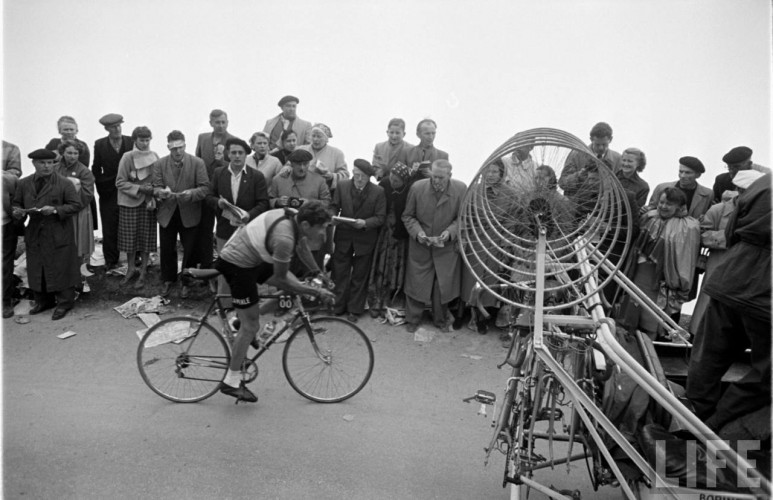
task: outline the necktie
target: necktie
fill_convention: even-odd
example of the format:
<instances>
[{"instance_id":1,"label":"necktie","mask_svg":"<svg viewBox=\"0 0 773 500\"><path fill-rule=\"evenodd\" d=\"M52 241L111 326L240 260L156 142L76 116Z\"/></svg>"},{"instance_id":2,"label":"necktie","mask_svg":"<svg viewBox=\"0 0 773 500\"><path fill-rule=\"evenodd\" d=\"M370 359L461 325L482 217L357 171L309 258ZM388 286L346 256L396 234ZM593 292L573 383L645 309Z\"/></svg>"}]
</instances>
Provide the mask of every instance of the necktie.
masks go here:
<instances>
[{"instance_id":1,"label":"necktie","mask_svg":"<svg viewBox=\"0 0 773 500\"><path fill-rule=\"evenodd\" d=\"M37 193L39 194L42 190L44 186L46 180L42 177L38 177L35 182L35 188Z\"/></svg>"}]
</instances>

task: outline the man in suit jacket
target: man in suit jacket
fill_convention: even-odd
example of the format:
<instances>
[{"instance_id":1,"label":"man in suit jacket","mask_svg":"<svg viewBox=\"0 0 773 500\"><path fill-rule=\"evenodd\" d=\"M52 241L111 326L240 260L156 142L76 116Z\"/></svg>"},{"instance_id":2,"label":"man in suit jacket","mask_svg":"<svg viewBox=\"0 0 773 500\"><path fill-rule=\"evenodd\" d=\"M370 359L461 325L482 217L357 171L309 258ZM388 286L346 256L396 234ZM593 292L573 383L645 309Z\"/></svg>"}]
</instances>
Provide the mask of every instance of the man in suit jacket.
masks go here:
<instances>
[{"instance_id":1,"label":"man in suit jacket","mask_svg":"<svg viewBox=\"0 0 773 500\"><path fill-rule=\"evenodd\" d=\"M182 269L189 267L196 241L197 229L201 216L201 205L208 192L209 181L203 160L189 154L185 153L185 138L181 131L173 130L167 137L170 154L156 161L153 165L153 180L154 196L159 200L157 217L159 223L161 276L163 281L162 296L168 295L172 285L177 279L177 254L176 245L178 234L183 247ZM184 282L180 297L186 298L190 291Z\"/></svg>"},{"instance_id":2,"label":"man in suit jacket","mask_svg":"<svg viewBox=\"0 0 773 500\"><path fill-rule=\"evenodd\" d=\"M300 118L296 115L296 110L299 99L296 97L288 95L279 100L278 105L282 110L280 114L268 120L265 125L263 131L269 135L269 148L272 152L280 147L280 138L283 131L291 128L296 134L298 146L310 143L311 123Z\"/></svg>"},{"instance_id":3,"label":"man in suit jacket","mask_svg":"<svg viewBox=\"0 0 773 500\"><path fill-rule=\"evenodd\" d=\"M225 111L218 109L213 109L209 116L213 132L199 134L195 155L204 161L209 179L213 178L215 169L228 165L229 159L227 155L227 141L236 137L227 132L228 118ZM211 268L213 260L212 250L213 246L213 233L216 217L215 208L206 203L201 207L201 219L198 229L196 248L190 264L194 267L199 264L203 268Z\"/></svg>"},{"instance_id":4,"label":"man in suit jacket","mask_svg":"<svg viewBox=\"0 0 773 500\"><path fill-rule=\"evenodd\" d=\"M436 134L437 126L433 119L424 119L418 123L416 133L421 142L418 145L408 149L403 149L399 159L402 163L408 166L415 177L420 179L429 177L432 162L439 159L448 160L450 156L445 152L434 147L434 142Z\"/></svg>"},{"instance_id":5,"label":"man in suit jacket","mask_svg":"<svg viewBox=\"0 0 773 500\"><path fill-rule=\"evenodd\" d=\"M371 264L380 229L386 218L386 200L383 188L370 182L370 178L376 171L365 159L356 159L353 164L352 179L340 181L334 193L333 212L343 217L354 219L354 222L342 222L336 226L334 241L335 245L332 257L332 276L335 283L336 306L335 313L341 315L348 312L350 321L355 322L364 311Z\"/></svg>"},{"instance_id":6,"label":"man in suit jacket","mask_svg":"<svg viewBox=\"0 0 773 500\"><path fill-rule=\"evenodd\" d=\"M621 154L608 148L613 139L611 126L604 122L598 122L590 131L591 142L588 146L594 155L615 173L621 169ZM587 164L585 154L580 151L571 151L567 157L560 175L558 183L566 196L573 196L583 183L585 172L584 168Z\"/></svg>"},{"instance_id":7,"label":"man in suit jacket","mask_svg":"<svg viewBox=\"0 0 773 500\"><path fill-rule=\"evenodd\" d=\"M131 137L123 135L121 125L124 120L120 114L111 113L102 117L99 121L108 133L108 136L97 140L94 146L94 158L92 169L95 179L95 184L98 195L100 217L102 221L103 249L106 270L117 266L119 258L118 237L119 212L117 198L117 189L115 184L120 161L125 152L132 151L133 143Z\"/></svg>"},{"instance_id":8,"label":"man in suit jacket","mask_svg":"<svg viewBox=\"0 0 773 500\"><path fill-rule=\"evenodd\" d=\"M404 140L405 132L405 121L400 118L394 118L389 121L387 131L388 141L377 143L374 148L372 164L376 171L375 175L378 182L383 178L387 178L392 167L397 163L402 152L413 147L413 145Z\"/></svg>"},{"instance_id":9,"label":"man in suit jacket","mask_svg":"<svg viewBox=\"0 0 773 500\"><path fill-rule=\"evenodd\" d=\"M237 138L231 138L225 144L230 163L216 169L210 183L209 192L206 198L206 204L217 213L216 245L219 254L226 242L240 225L246 224L268 209L269 203L267 188L263 174L257 170L245 167L247 157L251 149L245 141ZM222 214L227 205L226 202L236 206L247 212L239 224L234 224ZM230 294L230 290L222 275L218 280L217 294Z\"/></svg>"}]
</instances>

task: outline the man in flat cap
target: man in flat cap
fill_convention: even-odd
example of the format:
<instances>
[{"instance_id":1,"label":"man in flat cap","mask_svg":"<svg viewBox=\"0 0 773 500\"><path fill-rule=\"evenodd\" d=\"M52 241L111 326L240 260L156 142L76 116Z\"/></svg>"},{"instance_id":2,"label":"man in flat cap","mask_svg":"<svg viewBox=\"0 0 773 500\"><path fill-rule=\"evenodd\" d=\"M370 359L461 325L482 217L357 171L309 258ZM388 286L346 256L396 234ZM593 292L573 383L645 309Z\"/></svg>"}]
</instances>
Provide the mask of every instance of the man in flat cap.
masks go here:
<instances>
[{"instance_id":1,"label":"man in flat cap","mask_svg":"<svg viewBox=\"0 0 773 500\"><path fill-rule=\"evenodd\" d=\"M723 156L722 160L727 166L728 172L723 173L716 176L713 188L715 203L720 203L724 191L734 191L733 179L739 171L750 170L756 170L763 174L770 173L770 168L752 163L752 149L745 146L739 146L733 148Z\"/></svg>"},{"instance_id":2,"label":"man in flat cap","mask_svg":"<svg viewBox=\"0 0 773 500\"><path fill-rule=\"evenodd\" d=\"M616 174L621 169L621 154L609 148L613 138L613 132L611 126L605 122L599 122L592 127L590 134L590 142L588 146L594 155ZM579 151L571 151L567 157L560 175L558 183L564 192L564 196L573 196L583 183L588 172L587 168L588 164L585 159L583 153Z\"/></svg>"},{"instance_id":3,"label":"man in flat cap","mask_svg":"<svg viewBox=\"0 0 773 500\"><path fill-rule=\"evenodd\" d=\"M336 285L334 290L336 297L335 314L342 315L348 313L348 319L355 323L364 311L371 264L380 229L386 218L386 200L383 188L369 181L375 173L375 168L364 159L355 159L351 178L340 181L334 193L332 207L334 214L354 221L337 223L334 239L334 250L332 256L332 278Z\"/></svg>"},{"instance_id":4,"label":"man in flat cap","mask_svg":"<svg viewBox=\"0 0 773 500\"><path fill-rule=\"evenodd\" d=\"M227 131L228 119L226 112L219 109L215 109L210 112L209 123L212 128L212 132L202 133L198 137L195 155L203 160L207 170L208 179L213 179L215 170L220 167L227 166L229 162L226 146L228 140L236 138ZM201 219L198 229L196 250L190 263L191 267L211 268L213 260L213 232L215 225L216 214L214 207L204 202L201 212Z\"/></svg>"},{"instance_id":5,"label":"man in flat cap","mask_svg":"<svg viewBox=\"0 0 773 500\"><path fill-rule=\"evenodd\" d=\"M55 307L52 320L62 319L74 305L75 287L81 282L80 269L72 217L81 210L80 199L74 185L65 178L55 173L57 153L44 149L38 149L28 155L35 169L35 173L20 180L14 193L12 214L15 219L22 220L29 215L29 221L25 229L25 240L27 259L28 284L35 294L35 304L29 312L34 315Z\"/></svg>"},{"instance_id":6,"label":"man in flat cap","mask_svg":"<svg viewBox=\"0 0 773 500\"><path fill-rule=\"evenodd\" d=\"M290 129L296 133L297 141L298 146L310 143L311 123L298 117L296 113L296 109L300 99L294 96L288 95L283 97L279 100L278 105L282 110L280 114L268 120L265 125L263 131L269 135L269 149L272 151L280 147L280 138L283 131Z\"/></svg>"},{"instance_id":7,"label":"man in flat cap","mask_svg":"<svg viewBox=\"0 0 773 500\"><path fill-rule=\"evenodd\" d=\"M176 243L179 236L183 249L182 269L189 268L196 243L197 229L201 216L201 205L208 192L209 180L203 160L185 152L185 137L182 132L175 130L168 134L167 139L170 154L156 161L152 166L154 195L159 201L157 218L159 223L160 268L163 285L161 292L162 297L168 295L173 284L177 279L178 272L177 263L177 248ZM189 286L184 282L179 296L186 298L189 293Z\"/></svg>"},{"instance_id":8,"label":"man in flat cap","mask_svg":"<svg viewBox=\"0 0 773 500\"><path fill-rule=\"evenodd\" d=\"M125 121L120 114L111 113L102 117L99 121L108 133L108 136L97 140L94 145L94 156L92 169L95 179L95 184L98 196L100 217L102 221L103 251L106 266L108 270L117 266L119 261L118 236L119 212L117 198L116 178L120 161L124 153L132 150L133 144L131 137L122 134L121 124Z\"/></svg>"},{"instance_id":9,"label":"man in flat cap","mask_svg":"<svg viewBox=\"0 0 773 500\"><path fill-rule=\"evenodd\" d=\"M696 180L706 171L703 163L697 158L690 156L685 156L679 159L678 178L676 182L672 181L659 184L655 188L648 204L641 208L641 213L645 213L651 210L657 209L657 205L661 195L666 187L676 187L686 194L687 202L687 215L699 220L714 202L713 190L699 184Z\"/></svg>"}]
</instances>

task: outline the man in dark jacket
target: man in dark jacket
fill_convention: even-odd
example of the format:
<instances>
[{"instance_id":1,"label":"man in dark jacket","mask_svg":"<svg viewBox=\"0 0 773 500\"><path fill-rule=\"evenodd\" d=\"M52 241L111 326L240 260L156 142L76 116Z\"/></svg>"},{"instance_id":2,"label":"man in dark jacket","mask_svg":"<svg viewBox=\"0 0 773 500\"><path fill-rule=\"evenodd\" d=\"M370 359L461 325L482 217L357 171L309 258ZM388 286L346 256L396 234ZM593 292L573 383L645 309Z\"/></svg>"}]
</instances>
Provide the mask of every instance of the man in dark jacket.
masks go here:
<instances>
[{"instance_id":1,"label":"man in dark jacket","mask_svg":"<svg viewBox=\"0 0 773 500\"><path fill-rule=\"evenodd\" d=\"M350 321L357 322L358 317L363 313L367 294L371 262L378 238L379 230L386 218L386 201L383 188L370 182L370 178L376 171L365 159L356 159L354 163L351 179L340 181L334 193L333 212L354 222L342 222L336 226L332 259L332 276L335 283L336 307L335 312L340 315L348 312Z\"/></svg>"},{"instance_id":2,"label":"man in dark jacket","mask_svg":"<svg viewBox=\"0 0 773 500\"><path fill-rule=\"evenodd\" d=\"M698 327L689 366L686 394L695 407L696 413L713 430L718 431L727 423L771 404L771 283L770 279L771 261L771 174L767 174L754 182L736 201L736 210L725 230L727 246L724 263L709 275L702 289L711 299ZM732 384L720 398L722 377L733 362L746 348L751 348L751 370L740 380Z\"/></svg>"},{"instance_id":3,"label":"man in dark jacket","mask_svg":"<svg viewBox=\"0 0 773 500\"><path fill-rule=\"evenodd\" d=\"M132 150L133 146L131 137L122 135L122 129L123 117L119 114L110 113L102 117L99 121L108 133L108 136L97 140L94 146L94 161L92 166L99 203L99 209L102 222L103 247L106 269L116 267L119 259L118 238L119 210L117 200L117 189L115 185L119 163L124 153Z\"/></svg>"},{"instance_id":4,"label":"man in dark jacket","mask_svg":"<svg viewBox=\"0 0 773 500\"><path fill-rule=\"evenodd\" d=\"M247 157L251 150L248 144L241 139L231 138L225 144L225 150L230 160L229 164L216 168L213 174L206 199L206 203L217 215L216 240L218 255L226 242L239 226L246 224L268 209L269 205L266 182L262 173L254 169L245 167ZM240 221L232 223L225 215L229 213L228 204L241 208L246 214ZM220 277L218 281L218 294L229 294L230 290L224 278Z\"/></svg>"},{"instance_id":5,"label":"man in dark jacket","mask_svg":"<svg viewBox=\"0 0 773 500\"><path fill-rule=\"evenodd\" d=\"M38 149L27 156L34 161L35 173L20 180L16 188L13 201L13 217L21 220L28 214L30 218L25 230L25 240L27 259L27 272L29 284L35 295L36 304L29 312L34 315L56 306L51 319L56 320L63 318L73 306L75 298L75 286L81 282L80 270L72 218L82 208L74 184L67 179L55 173L56 153L45 149Z\"/></svg>"},{"instance_id":6,"label":"man in dark jacket","mask_svg":"<svg viewBox=\"0 0 773 500\"><path fill-rule=\"evenodd\" d=\"M229 164L227 144L234 136L227 132L228 118L226 112L220 109L215 109L210 112L209 121L213 131L199 134L195 154L204 161L209 179L213 179L215 170ZM202 268L211 268L213 261L213 234L216 216L215 207L205 203L201 209L201 218L198 228L196 248L190 264L194 268L197 264Z\"/></svg>"}]
</instances>

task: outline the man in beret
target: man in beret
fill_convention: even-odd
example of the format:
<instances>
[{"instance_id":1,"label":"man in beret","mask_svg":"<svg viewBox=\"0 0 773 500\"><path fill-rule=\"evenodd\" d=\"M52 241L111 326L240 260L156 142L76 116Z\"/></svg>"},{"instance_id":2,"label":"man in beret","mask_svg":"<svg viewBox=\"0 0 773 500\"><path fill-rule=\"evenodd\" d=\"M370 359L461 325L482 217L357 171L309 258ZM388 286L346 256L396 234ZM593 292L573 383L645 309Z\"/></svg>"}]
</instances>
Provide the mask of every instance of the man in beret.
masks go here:
<instances>
[{"instance_id":1,"label":"man in beret","mask_svg":"<svg viewBox=\"0 0 773 500\"><path fill-rule=\"evenodd\" d=\"M370 178L375 174L375 168L364 159L355 159L351 178L340 181L334 193L332 207L334 214L355 221L338 223L335 232L332 259L332 278L335 283L336 304L334 312L338 315L348 314L348 319L355 323L364 311L371 264L380 229L386 218L386 200L383 188L370 182Z\"/></svg>"},{"instance_id":2,"label":"man in beret","mask_svg":"<svg viewBox=\"0 0 773 500\"><path fill-rule=\"evenodd\" d=\"M699 219L707 212L709 208L714 202L713 190L699 184L697 180L705 171L705 167L699 159L691 156L686 156L679 159L678 180L659 184L655 188L648 204L641 208L641 213L656 209L662 193L665 188L670 187L676 187L685 193L687 200L687 215Z\"/></svg>"},{"instance_id":3,"label":"man in beret","mask_svg":"<svg viewBox=\"0 0 773 500\"><path fill-rule=\"evenodd\" d=\"M294 96L288 95L283 97L279 100L278 105L282 111L280 114L268 120L265 125L263 131L269 135L269 147L271 151L279 148L281 135L283 131L291 129L295 132L299 146L310 143L311 123L298 117L296 113L296 109L300 99Z\"/></svg>"},{"instance_id":4,"label":"man in beret","mask_svg":"<svg viewBox=\"0 0 773 500\"><path fill-rule=\"evenodd\" d=\"M237 228L248 223L269 208L269 203L267 187L263 174L255 169L245 167L248 154L251 150L248 144L241 139L233 137L227 140L225 144L225 152L230 161L228 165L216 168L210 181L209 190L205 202L217 215L216 245L219 254L226 242L230 238ZM235 205L246 213L240 222L232 223L224 214L228 204ZM230 292L222 275L218 280L218 294L230 294Z\"/></svg>"},{"instance_id":5,"label":"man in beret","mask_svg":"<svg viewBox=\"0 0 773 500\"><path fill-rule=\"evenodd\" d=\"M715 203L720 203L724 191L734 191L733 179L739 171L750 170L756 170L763 174L770 173L770 168L752 163L752 149L745 146L739 146L732 149L723 156L722 160L727 166L728 172L723 173L716 176L713 188L714 198Z\"/></svg>"},{"instance_id":6,"label":"man in beret","mask_svg":"<svg viewBox=\"0 0 773 500\"><path fill-rule=\"evenodd\" d=\"M621 154L609 148L613 138L613 132L611 126L605 122L599 122L592 127L590 134L590 142L588 146L594 155L616 174L621 168ZM560 175L558 183L564 192L564 196L573 196L584 182L588 172L585 154L579 151L571 151L567 157Z\"/></svg>"},{"instance_id":7,"label":"man in beret","mask_svg":"<svg viewBox=\"0 0 773 500\"><path fill-rule=\"evenodd\" d=\"M74 185L65 178L55 173L57 153L44 149L38 149L28 155L35 169L35 173L20 180L14 193L12 214L18 220L23 220L28 214L30 218L25 230L28 282L35 295L35 304L29 313L34 315L55 307L52 320L62 319L74 305L75 287L81 282L80 269L72 217L81 210L80 200Z\"/></svg>"},{"instance_id":8,"label":"man in beret","mask_svg":"<svg viewBox=\"0 0 773 500\"><path fill-rule=\"evenodd\" d=\"M209 123L212 128L212 132L202 133L198 137L195 155L204 161L209 179L213 179L215 169L228 165L229 160L226 147L227 141L236 137L227 132L228 120L226 112L219 109L215 109L210 112ZM201 218L198 229L196 250L190 263L191 267L211 268L213 260L213 232L215 225L216 214L214 207L207 203L203 203L201 211Z\"/></svg>"},{"instance_id":9,"label":"man in beret","mask_svg":"<svg viewBox=\"0 0 773 500\"><path fill-rule=\"evenodd\" d=\"M319 173L310 170L309 165L313 157L311 153L303 149L296 149L289 155L288 160L290 168L290 175L275 175L268 192L271 208L277 208L286 207L297 208L307 200L319 200L323 202L325 207L329 207L332 197L326 181ZM312 251L318 267L322 268L327 246L327 239L325 248ZM329 233L326 238L332 238Z\"/></svg>"},{"instance_id":10,"label":"man in beret","mask_svg":"<svg viewBox=\"0 0 773 500\"><path fill-rule=\"evenodd\" d=\"M119 212L117 198L116 178L119 164L123 154L133 149L133 143L131 137L123 135L121 125L124 120L120 114L111 113L102 117L99 121L108 133L108 136L97 140L94 145L94 156L92 170L98 195L100 217L102 221L103 251L106 266L108 270L117 266L119 260L118 239Z\"/></svg>"},{"instance_id":11,"label":"man in beret","mask_svg":"<svg viewBox=\"0 0 773 500\"><path fill-rule=\"evenodd\" d=\"M157 217L159 224L160 269L163 282L161 296L169 295L172 284L177 280L177 244L178 235L183 248L182 269L189 268L196 243L197 229L201 216L201 205L208 192L209 180L203 160L185 152L185 135L177 129L167 135L169 154L153 163L153 184L155 198L159 200ZM184 282L179 296L186 298L189 294L189 286Z\"/></svg>"}]
</instances>

